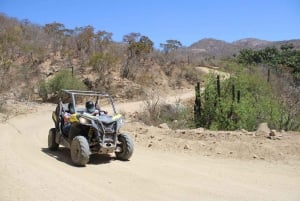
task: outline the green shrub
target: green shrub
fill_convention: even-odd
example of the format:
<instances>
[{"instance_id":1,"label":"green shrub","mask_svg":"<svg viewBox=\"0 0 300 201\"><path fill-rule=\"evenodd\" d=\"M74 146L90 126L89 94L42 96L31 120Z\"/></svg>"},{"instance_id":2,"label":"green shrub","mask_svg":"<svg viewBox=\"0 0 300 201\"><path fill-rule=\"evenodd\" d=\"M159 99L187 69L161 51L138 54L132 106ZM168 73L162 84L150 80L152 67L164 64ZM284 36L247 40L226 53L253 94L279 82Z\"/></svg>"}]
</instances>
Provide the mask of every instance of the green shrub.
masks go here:
<instances>
[{"instance_id":1,"label":"green shrub","mask_svg":"<svg viewBox=\"0 0 300 201\"><path fill-rule=\"evenodd\" d=\"M38 85L39 86L38 91L39 89L39 96L43 99L41 100L46 101L48 97L48 93L47 84L45 80L41 80Z\"/></svg>"},{"instance_id":2,"label":"green shrub","mask_svg":"<svg viewBox=\"0 0 300 201\"><path fill-rule=\"evenodd\" d=\"M222 130L231 130L240 129L255 130L258 124L262 122L267 122L273 129L281 129L285 121L286 111L284 107L280 104L273 91L270 85L259 73L252 69L244 69L231 78L221 81L221 85L220 96L218 96L216 81L216 75L211 74L206 83L205 89L201 96L203 105L201 116L201 126L209 129ZM240 91L240 99L237 101L237 91Z\"/></svg>"},{"instance_id":3,"label":"green shrub","mask_svg":"<svg viewBox=\"0 0 300 201\"><path fill-rule=\"evenodd\" d=\"M53 78L52 78L47 81L42 80L39 84L39 94L40 96L44 101L47 100L49 94L59 94L60 90L63 89L82 90L86 90L86 87L83 82L75 77L73 77L71 73L69 71L63 70L54 75Z\"/></svg>"}]
</instances>

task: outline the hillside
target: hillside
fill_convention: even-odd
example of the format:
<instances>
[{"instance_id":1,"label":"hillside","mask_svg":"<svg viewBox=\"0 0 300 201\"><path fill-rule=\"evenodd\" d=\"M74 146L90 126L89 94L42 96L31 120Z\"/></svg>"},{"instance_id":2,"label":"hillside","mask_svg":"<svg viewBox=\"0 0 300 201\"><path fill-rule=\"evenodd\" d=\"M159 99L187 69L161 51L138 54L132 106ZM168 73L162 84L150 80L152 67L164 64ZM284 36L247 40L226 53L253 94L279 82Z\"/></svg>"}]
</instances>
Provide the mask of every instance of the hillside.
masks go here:
<instances>
[{"instance_id":1,"label":"hillside","mask_svg":"<svg viewBox=\"0 0 300 201\"><path fill-rule=\"evenodd\" d=\"M209 39L205 39L199 40L200 41L194 43L186 49L199 54L205 54L210 56L223 57L231 56L239 51L239 48L233 44L228 43L224 41L210 38Z\"/></svg>"},{"instance_id":2,"label":"hillside","mask_svg":"<svg viewBox=\"0 0 300 201\"><path fill-rule=\"evenodd\" d=\"M232 46L233 45L237 46L242 49L247 49L247 48L251 49L255 49L262 48L268 46L272 46L275 44L269 41L261 40L253 38L244 38L246 39L242 39L232 42Z\"/></svg>"},{"instance_id":3,"label":"hillside","mask_svg":"<svg viewBox=\"0 0 300 201\"><path fill-rule=\"evenodd\" d=\"M279 41L269 41L252 38L247 38L238 40L231 43L220 40L209 38L207 39L203 39L196 42L187 48L190 51L196 53L200 55L208 55L218 57L218 58L223 57L229 57L235 54L238 54L240 50L245 49L251 49L255 50L262 49L268 47L273 47L273 46L279 49L282 45L283 45L291 43L294 45L294 49L299 50L300 48L300 39L289 40Z\"/></svg>"},{"instance_id":4,"label":"hillside","mask_svg":"<svg viewBox=\"0 0 300 201\"><path fill-rule=\"evenodd\" d=\"M298 53L290 48L289 51L275 50L274 54L270 52L247 52L241 57L239 51L246 48L258 49L267 46L286 44L291 45L289 41L270 42L257 39L244 39L231 43L209 38L201 40L188 47L182 47L180 41L170 40L163 44L161 50L156 50L150 38L139 33L131 33L123 37L123 42L119 43L112 40L113 33L103 31L97 31L91 26L80 27L73 30L67 29L60 23L52 23L42 26L33 24L27 21L20 21L0 15L1 24L0 41L1 64L0 73L0 110L5 110L1 107L10 100L28 101L56 102L61 88L103 91L112 94L114 98L124 101L129 100L144 100L150 93L167 95L177 93L178 90L187 89L194 91L194 87L197 82L202 83L202 88L207 78L207 73L197 70L201 67L215 67L219 70L228 70L233 67L244 68L239 66L243 61L245 66L256 63L263 66L257 68L258 77L264 77L269 64L278 67L287 74L294 73L294 79L298 76ZM275 67L270 74L273 81L277 83L281 82L281 88L276 88L278 100L290 105L297 102L297 88L290 88L292 78L280 77ZM298 48L300 40L293 40L293 47ZM294 109L292 116L297 117ZM222 59L229 56L230 60ZM244 71L251 71L246 67ZM270 62L265 65L265 61Z\"/></svg>"}]
</instances>

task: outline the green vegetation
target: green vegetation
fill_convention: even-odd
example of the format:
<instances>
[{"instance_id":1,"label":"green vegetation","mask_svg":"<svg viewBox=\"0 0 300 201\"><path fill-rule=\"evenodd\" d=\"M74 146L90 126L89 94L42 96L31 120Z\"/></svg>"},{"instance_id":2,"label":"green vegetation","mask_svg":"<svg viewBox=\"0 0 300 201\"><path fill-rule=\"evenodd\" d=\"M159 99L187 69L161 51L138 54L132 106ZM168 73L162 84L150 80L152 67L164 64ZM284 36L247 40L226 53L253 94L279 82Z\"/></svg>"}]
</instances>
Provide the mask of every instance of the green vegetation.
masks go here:
<instances>
[{"instance_id":1,"label":"green vegetation","mask_svg":"<svg viewBox=\"0 0 300 201\"><path fill-rule=\"evenodd\" d=\"M178 48L182 47L182 45L180 41L176 40L167 40L165 44L164 43L160 44L160 47L163 48L163 53L164 51L167 55L168 54L177 50Z\"/></svg>"},{"instance_id":2,"label":"green vegetation","mask_svg":"<svg viewBox=\"0 0 300 201\"><path fill-rule=\"evenodd\" d=\"M279 130L283 129L288 130L296 130L300 128L299 117L299 112L295 114L295 109L291 108L281 100L278 96L271 83L259 72L258 68L246 68L242 66L235 65L235 74L228 79L226 79L220 82L220 87L218 87L218 83L217 76L213 74L209 77L205 85L205 89L201 94L200 114L197 116L195 113L195 125L209 129L218 130L228 130L245 129L251 131L255 130L260 122L267 122L271 128Z\"/></svg>"},{"instance_id":3,"label":"green vegetation","mask_svg":"<svg viewBox=\"0 0 300 201\"><path fill-rule=\"evenodd\" d=\"M141 36L141 34L139 33L132 33L128 35L126 35L123 37L123 41L128 43L129 58L135 57L139 57L150 53L153 51L153 47L154 43L146 36Z\"/></svg>"},{"instance_id":4,"label":"green vegetation","mask_svg":"<svg viewBox=\"0 0 300 201\"><path fill-rule=\"evenodd\" d=\"M111 68L117 63L117 57L109 53L106 53L98 52L91 56L88 64L93 67L93 69L100 75L98 76L102 76L108 73Z\"/></svg>"},{"instance_id":5,"label":"green vegetation","mask_svg":"<svg viewBox=\"0 0 300 201\"><path fill-rule=\"evenodd\" d=\"M72 76L71 72L69 71L63 70L56 74L55 75L54 77L47 81L41 81L39 85L39 95L44 99L42 100L47 100L48 96L48 94L53 94L60 93L58 92L62 89L84 90L86 89L86 87L83 83L83 82Z\"/></svg>"},{"instance_id":6,"label":"green vegetation","mask_svg":"<svg viewBox=\"0 0 300 201\"><path fill-rule=\"evenodd\" d=\"M282 45L279 51L277 48L273 47L267 47L261 50L257 50L257 51L249 49L247 49L241 50L239 55L238 56L238 61L241 63L248 65L252 65L265 64L274 68L283 67L287 67L291 68L292 74L296 82L300 83L300 50L294 50L294 45L290 43L288 44Z\"/></svg>"}]
</instances>

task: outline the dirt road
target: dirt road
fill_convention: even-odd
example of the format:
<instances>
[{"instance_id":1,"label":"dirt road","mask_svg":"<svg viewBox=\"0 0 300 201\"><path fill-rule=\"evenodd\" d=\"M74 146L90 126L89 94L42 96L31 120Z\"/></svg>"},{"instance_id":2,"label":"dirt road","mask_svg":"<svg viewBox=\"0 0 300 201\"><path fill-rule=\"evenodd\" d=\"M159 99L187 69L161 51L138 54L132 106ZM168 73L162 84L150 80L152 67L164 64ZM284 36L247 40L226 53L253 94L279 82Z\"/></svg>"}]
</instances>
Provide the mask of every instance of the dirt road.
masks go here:
<instances>
[{"instance_id":1,"label":"dirt road","mask_svg":"<svg viewBox=\"0 0 300 201\"><path fill-rule=\"evenodd\" d=\"M50 152L47 148L47 136L49 128L53 126L51 119L51 112L54 106L42 106L37 112L26 115L20 115L0 125L1 132L0 137L0 201L99 201L130 201L153 200L169 201L180 200L184 201L211 200L246 201L271 201L300 201L300 161L284 163L279 161L270 162L259 160L243 160L223 158L206 157L191 153L167 151L148 147L136 141L134 154L130 161L126 162L115 160L113 155L109 156L92 156L89 164L85 167L74 167L71 162L69 150L61 147L58 152ZM154 136L158 133L149 133Z\"/></svg>"}]
</instances>

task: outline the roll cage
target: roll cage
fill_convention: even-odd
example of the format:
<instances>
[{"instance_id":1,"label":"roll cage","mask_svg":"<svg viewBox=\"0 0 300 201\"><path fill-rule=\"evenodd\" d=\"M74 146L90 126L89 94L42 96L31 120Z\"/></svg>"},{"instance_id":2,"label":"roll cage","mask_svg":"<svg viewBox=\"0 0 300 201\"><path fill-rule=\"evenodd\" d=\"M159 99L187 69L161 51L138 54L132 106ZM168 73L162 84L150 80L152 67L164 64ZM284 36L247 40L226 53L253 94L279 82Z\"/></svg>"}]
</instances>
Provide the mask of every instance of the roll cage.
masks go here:
<instances>
[{"instance_id":1,"label":"roll cage","mask_svg":"<svg viewBox=\"0 0 300 201\"><path fill-rule=\"evenodd\" d=\"M111 104L112 111L114 115L117 114L114 103L113 99L109 94L105 93L98 92L94 91L90 91L72 90L62 89L61 91L65 92L67 94L71 97L71 101L73 104L74 109L75 113L79 113L84 112L81 110L76 106L77 104L76 98L79 96L83 96L94 97L96 98L95 105L96 107L99 106L99 99L104 99L104 98L108 99L110 106ZM61 105L64 105L62 104L62 100L60 97L60 101ZM60 106L62 107L64 106Z\"/></svg>"}]
</instances>

